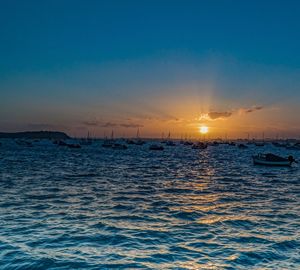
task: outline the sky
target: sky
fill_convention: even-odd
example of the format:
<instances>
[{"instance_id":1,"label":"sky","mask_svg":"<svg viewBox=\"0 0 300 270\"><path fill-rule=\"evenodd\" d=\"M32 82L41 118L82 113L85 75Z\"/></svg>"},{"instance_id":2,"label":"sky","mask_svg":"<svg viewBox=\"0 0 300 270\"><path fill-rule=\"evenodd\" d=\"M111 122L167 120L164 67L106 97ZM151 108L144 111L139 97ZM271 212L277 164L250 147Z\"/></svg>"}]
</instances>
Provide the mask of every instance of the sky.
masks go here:
<instances>
[{"instance_id":1,"label":"sky","mask_svg":"<svg viewBox=\"0 0 300 270\"><path fill-rule=\"evenodd\" d=\"M199 126L206 126L210 129L207 136L237 138L242 137L261 138L263 133L268 137L300 137L300 19L300 1L238 1L228 0L194 1L190 0L96 1L59 0L32 1L0 0L0 131L49 130L62 130L73 136L86 136L88 132L95 137L107 136L113 129L116 136L135 136L138 128L142 137L159 137L170 132L173 137L201 136Z\"/></svg>"}]
</instances>

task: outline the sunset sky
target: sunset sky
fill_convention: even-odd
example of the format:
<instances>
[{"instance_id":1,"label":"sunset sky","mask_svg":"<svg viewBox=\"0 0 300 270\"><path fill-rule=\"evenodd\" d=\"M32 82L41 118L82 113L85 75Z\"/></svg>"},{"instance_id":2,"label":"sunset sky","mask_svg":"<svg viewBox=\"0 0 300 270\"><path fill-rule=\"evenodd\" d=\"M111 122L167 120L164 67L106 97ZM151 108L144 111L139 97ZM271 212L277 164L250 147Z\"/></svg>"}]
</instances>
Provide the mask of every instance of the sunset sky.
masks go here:
<instances>
[{"instance_id":1,"label":"sunset sky","mask_svg":"<svg viewBox=\"0 0 300 270\"><path fill-rule=\"evenodd\" d=\"M171 0L149 1L74 1L57 0L47 1L9 1L0 2L0 131L47 130L62 130L73 136L86 136L88 130L94 136L102 137L104 133L109 134L113 129L117 136L135 136L138 128L143 137L158 137L169 132L175 137L199 135L199 126L204 125L209 127L208 137L247 137L248 132L251 137L261 138L263 131L265 136L300 137L300 1L182 1Z\"/></svg>"}]
</instances>

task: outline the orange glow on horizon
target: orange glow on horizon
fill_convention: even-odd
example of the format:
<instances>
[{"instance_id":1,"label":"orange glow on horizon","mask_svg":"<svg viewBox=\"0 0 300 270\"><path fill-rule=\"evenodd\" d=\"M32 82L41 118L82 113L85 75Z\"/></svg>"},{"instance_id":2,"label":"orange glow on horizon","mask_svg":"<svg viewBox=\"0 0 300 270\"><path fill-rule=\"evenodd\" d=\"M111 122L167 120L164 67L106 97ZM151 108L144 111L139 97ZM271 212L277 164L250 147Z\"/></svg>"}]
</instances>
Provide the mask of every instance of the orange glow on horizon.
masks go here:
<instances>
[{"instance_id":1,"label":"orange glow on horizon","mask_svg":"<svg viewBox=\"0 0 300 270\"><path fill-rule=\"evenodd\" d=\"M206 126L202 126L199 128L199 132L202 134L207 134L209 130L210 129Z\"/></svg>"}]
</instances>

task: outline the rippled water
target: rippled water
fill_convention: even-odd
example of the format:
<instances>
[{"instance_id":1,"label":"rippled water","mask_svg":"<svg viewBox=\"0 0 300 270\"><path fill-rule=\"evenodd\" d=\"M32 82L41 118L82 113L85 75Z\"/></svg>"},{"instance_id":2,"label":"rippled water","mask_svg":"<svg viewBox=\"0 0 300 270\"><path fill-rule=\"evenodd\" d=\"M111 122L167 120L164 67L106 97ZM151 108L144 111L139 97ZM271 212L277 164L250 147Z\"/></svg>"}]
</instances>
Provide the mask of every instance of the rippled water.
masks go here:
<instances>
[{"instance_id":1,"label":"rippled water","mask_svg":"<svg viewBox=\"0 0 300 270\"><path fill-rule=\"evenodd\" d=\"M162 152L150 152L147 146L131 146L126 151L101 148L99 142L81 149L69 149L48 145L35 145L30 149L5 140L0 148L0 269L273 269L300 269L300 172L297 166L290 168L267 168L252 165L251 155L259 151L282 151L285 156L288 150L276 149L271 146L242 150L228 145L212 146L205 150L194 150L185 146L170 147ZM295 156L300 160L300 153L289 151Z\"/></svg>"}]
</instances>

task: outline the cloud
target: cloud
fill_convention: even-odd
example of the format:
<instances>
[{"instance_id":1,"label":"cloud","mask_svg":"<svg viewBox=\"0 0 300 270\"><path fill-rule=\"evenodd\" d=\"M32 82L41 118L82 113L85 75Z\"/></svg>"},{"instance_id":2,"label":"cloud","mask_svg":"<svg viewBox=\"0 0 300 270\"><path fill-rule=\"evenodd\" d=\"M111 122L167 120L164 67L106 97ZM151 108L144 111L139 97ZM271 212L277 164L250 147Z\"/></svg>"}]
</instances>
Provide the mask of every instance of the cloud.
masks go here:
<instances>
[{"instance_id":1,"label":"cloud","mask_svg":"<svg viewBox=\"0 0 300 270\"><path fill-rule=\"evenodd\" d=\"M215 112L209 112L208 115L211 120L214 120L227 118L231 116L232 114L232 112L219 112L213 111Z\"/></svg>"},{"instance_id":2,"label":"cloud","mask_svg":"<svg viewBox=\"0 0 300 270\"><path fill-rule=\"evenodd\" d=\"M116 123L111 122L108 122L100 124L97 126L104 127L116 127L119 125Z\"/></svg>"},{"instance_id":3,"label":"cloud","mask_svg":"<svg viewBox=\"0 0 300 270\"><path fill-rule=\"evenodd\" d=\"M253 106L249 108L243 108L239 109L239 113L241 114L245 114L250 113L264 109L264 107L262 106Z\"/></svg>"},{"instance_id":4,"label":"cloud","mask_svg":"<svg viewBox=\"0 0 300 270\"><path fill-rule=\"evenodd\" d=\"M213 111L206 113L202 113L199 118L200 121L208 121L223 120L232 116L236 114L241 114L239 115L246 114L247 114L264 109L264 107L262 106L256 106L258 105L247 108L241 108L236 110L228 111L220 111L222 112L217 111Z\"/></svg>"},{"instance_id":5,"label":"cloud","mask_svg":"<svg viewBox=\"0 0 300 270\"><path fill-rule=\"evenodd\" d=\"M233 112L228 111L230 112L222 111L224 112L210 111L212 112L201 114L201 116L199 118L200 122L202 120L211 121L224 119L229 117L232 116Z\"/></svg>"},{"instance_id":6,"label":"cloud","mask_svg":"<svg viewBox=\"0 0 300 270\"><path fill-rule=\"evenodd\" d=\"M144 126L140 124L130 123L122 123L124 124L119 124L119 126L127 128L137 128L142 127Z\"/></svg>"}]
</instances>

